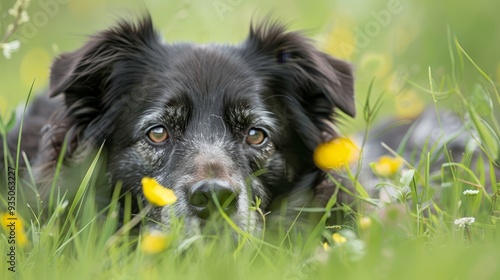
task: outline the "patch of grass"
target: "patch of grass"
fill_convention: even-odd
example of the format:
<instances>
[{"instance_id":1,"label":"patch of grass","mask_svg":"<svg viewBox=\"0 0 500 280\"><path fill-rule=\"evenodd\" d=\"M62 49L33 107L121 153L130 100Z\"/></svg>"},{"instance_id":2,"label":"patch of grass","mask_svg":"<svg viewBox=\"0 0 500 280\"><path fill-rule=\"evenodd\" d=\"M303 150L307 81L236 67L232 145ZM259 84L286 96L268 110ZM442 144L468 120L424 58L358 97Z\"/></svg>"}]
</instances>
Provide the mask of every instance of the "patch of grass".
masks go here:
<instances>
[{"instance_id":1,"label":"patch of grass","mask_svg":"<svg viewBox=\"0 0 500 280\"><path fill-rule=\"evenodd\" d=\"M497 200L500 193L494 168L498 167L500 127L494 115L494 107L500 105L500 98L494 82L471 59L457 41L450 36L450 50L453 72L437 86L429 68L429 88L412 83L433 96L444 95L458 95L466 112L463 116L468 130L477 137L477 144L484 153L478 164L474 164L472 150L466 150L462 162L445 164L437 171L430 170L434 156L441 154L451 159L448 151L427 144L421 153L414 155L419 158L417 166L407 164L409 170L404 174L381 179L380 185L395 189L397 194L392 203L383 208L364 213L349 205L334 207L337 197L332 198L323 212L323 218L310 235L299 234L292 239L288 233L294 229L281 228L277 237L251 236L237 228L226 215L222 217L228 227L217 234L201 232L188 239L183 238L182 223L172 225L170 245L163 253L153 255L140 251L141 237L125 231L118 236L118 202L120 186L116 187L110 204L103 209L97 207L95 199L96 193L91 176L95 171L100 153L98 152L83 180L78 184L75 200L67 201L66 194L57 192L56 183L52 185L51 212L42 220L44 213L35 209L25 217L30 244L23 248L16 248L16 274L6 269L6 260L10 250L7 231L0 236L1 279L174 279L447 279L500 279L498 260L500 249L499 220L500 210ZM467 61L485 78L478 85L476 99L470 99L461 92L460 80ZM376 201L358 180L360 170L348 175L355 183L354 206ZM373 124L372 120L380 109L381 100L377 99L374 104L369 104L371 84L363 112L368 131ZM331 211L341 209L347 217L344 224L326 227L325 222ZM124 223L131 221L130 203L133 198L129 195L124 200ZM2 123L2 136L5 143L5 131L12 127L12 122ZM462 217L473 217L475 222L458 224ZM14 163L3 158L5 166L19 162L19 153ZM479 190L478 194L465 195L464 190ZM440 196L435 195L435 188L441 188ZM58 171L63 162L59 158Z\"/></svg>"}]
</instances>

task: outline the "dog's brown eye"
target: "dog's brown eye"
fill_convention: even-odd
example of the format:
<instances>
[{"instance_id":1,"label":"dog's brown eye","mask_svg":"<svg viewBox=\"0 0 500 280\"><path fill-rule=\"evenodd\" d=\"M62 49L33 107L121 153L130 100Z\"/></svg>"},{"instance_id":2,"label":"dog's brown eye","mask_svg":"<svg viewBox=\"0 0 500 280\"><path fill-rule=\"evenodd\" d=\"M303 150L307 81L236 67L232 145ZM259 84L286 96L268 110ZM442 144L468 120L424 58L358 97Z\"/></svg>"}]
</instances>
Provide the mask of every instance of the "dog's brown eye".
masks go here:
<instances>
[{"instance_id":1,"label":"dog's brown eye","mask_svg":"<svg viewBox=\"0 0 500 280\"><path fill-rule=\"evenodd\" d=\"M155 143L162 143L166 141L169 137L169 136L166 130L163 126L157 126L150 129L147 135L150 140Z\"/></svg>"},{"instance_id":2,"label":"dog's brown eye","mask_svg":"<svg viewBox=\"0 0 500 280\"><path fill-rule=\"evenodd\" d=\"M267 139L267 135L264 130L257 128L250 128L248 132L246 138L246 142L251 145L259 145L263 143Z\"/></svg>"}]
</instances>

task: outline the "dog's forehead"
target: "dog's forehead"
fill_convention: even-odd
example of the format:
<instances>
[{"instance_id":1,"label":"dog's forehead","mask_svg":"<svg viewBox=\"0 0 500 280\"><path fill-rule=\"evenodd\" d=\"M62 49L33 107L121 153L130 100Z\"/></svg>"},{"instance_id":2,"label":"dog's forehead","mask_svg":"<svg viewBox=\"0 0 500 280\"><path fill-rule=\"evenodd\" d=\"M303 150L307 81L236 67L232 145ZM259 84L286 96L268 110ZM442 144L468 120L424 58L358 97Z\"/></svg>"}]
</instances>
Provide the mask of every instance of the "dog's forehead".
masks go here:
<instances>
[{"instance_id":1,"label":"dog's forehead","mask_svg":"<svg viewBox=\"0 0 500 280\"><path fill-rule=\"evenodd\" d=\"M214 115L219 117L227 115L232 116L236 115L241 118L257 115L256 110L262 117L266 115L262 95L264 82L247 61L242 56L240 48L231 46L211 45L179 44L177 45L167 45L167 54L164 62L166 67L160 72L153 73L154 78L146 81L151 91L142 91L150 98L146 99L148 105L141 109L143 117L139 119L139 126L160 120L182 120L183 124L187 119L202 120L208 119L219 125L220 121L214 119Z\"/></svg>"},{"instance_id":2,"label":"dog's forehead","mask_svg":"<svg viewBox=\"0 0 500 280\"><path fill-rule=\"evenodd\" d=\"M211 96L223 94L234 94L242 90L247 91L250 89L256 91L260 85L257 76L242 57L238 48L224 45L206 44L208 45L192 45L188 46L184 45L177 46L173 45L170 53L168 69L168 76L176 82L181 84L191 95L202 98L207 95Z\"/></svg>"}]
</instances>

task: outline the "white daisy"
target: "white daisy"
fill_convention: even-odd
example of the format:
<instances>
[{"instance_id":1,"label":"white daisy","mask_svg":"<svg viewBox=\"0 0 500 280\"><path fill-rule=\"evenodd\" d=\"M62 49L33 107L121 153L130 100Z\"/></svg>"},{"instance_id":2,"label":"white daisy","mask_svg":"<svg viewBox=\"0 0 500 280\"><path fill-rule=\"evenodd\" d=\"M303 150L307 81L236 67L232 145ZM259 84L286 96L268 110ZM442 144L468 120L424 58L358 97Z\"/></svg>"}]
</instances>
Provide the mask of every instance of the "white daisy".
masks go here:
<instances>
[{"instance_id":1,"label":"white daisy","mask_svg":"<svg viewBox=\"0 0 500 280\"><path fill-rule=\"evenodd\" d=\"M478 194L479 192L479 190L465 190L463 193L464 195L469 196L474 196Z\"/></svg>"},{"instance_id":2,"label":"white daisy","mask_svg":"<svg viewBox=\"0 0 500 280\"><path fill-rule=\"evenodd\" d=\"M3 55L8 59L12 58L11 57L11 53L17 51L20 47L20 42L17 40L15 40L8 43L4 43L0 44L0 48L4 49L3 50Z\"/></svg>"},{"instance_id":3,"label":"white daisy","mask_svg":"<svg viewBox=\"0 0 500 280\"><path fill-rule=\"evenodd\" d=\"M460 227L470 226L473 222L474 224L475 218L473 217L464 217L462 218L456 219L454 222L454 224L459 226Z\"/></svg>"}]
</instances>

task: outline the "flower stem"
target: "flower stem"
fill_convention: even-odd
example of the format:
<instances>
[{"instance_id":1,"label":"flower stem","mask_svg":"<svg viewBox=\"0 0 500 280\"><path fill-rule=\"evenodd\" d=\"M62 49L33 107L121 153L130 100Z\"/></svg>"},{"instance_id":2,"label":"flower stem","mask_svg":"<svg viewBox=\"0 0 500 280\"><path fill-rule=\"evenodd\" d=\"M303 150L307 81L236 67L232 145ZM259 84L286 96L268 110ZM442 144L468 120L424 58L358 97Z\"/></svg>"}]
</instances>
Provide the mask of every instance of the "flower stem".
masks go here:
<instances>
[{"instance_id":1,"label":"flower stem","mask_svg":"<svg viewBox=\"0 0 500 280\"><path fill-rule=\"evenodd\" d=\"M469 227L468 227L466 224L464 228L468 242L471 243L472 241Z\"/></svg>"},{"instance_id":2,"label":"flower stem","mask_svg":"<svg viewBox=\"0 0 500 280\"><path fill-rule=\"evenodd\" d=\"M23 2L25 2L20 4L14 3L14 9L17 5L17 12L13 23L11 28L7 28L6 32L0 41L0 44L6 43L10 37L14 34L20 25L21 20L23 13L27 8L27 5L28 7L30 1L28 0L17 0Z\"/></svg>"}]
</instances>

